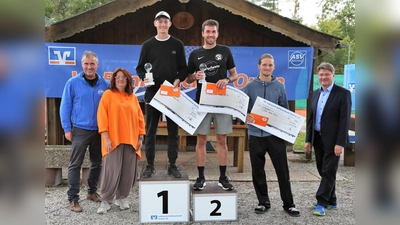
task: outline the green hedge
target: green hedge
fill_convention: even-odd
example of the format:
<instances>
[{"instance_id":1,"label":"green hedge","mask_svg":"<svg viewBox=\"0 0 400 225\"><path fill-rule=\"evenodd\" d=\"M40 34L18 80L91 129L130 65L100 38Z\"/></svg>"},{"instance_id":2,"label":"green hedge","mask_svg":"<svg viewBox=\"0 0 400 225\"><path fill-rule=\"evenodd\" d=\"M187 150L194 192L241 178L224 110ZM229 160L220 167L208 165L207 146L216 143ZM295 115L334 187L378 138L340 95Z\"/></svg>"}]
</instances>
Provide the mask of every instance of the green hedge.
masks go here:
<instances>
[{"instance_id":1,"label":"green hedge","mask_svg":"<svg viewBox=\"0 0 400 225\"><path fill-rule=\"evenodd\" d=\"M335 74L334 79L335 84L340 85L338 86L343 86L344 80L344 75L342 74ZM305 99L303 100L296 100L295 105L296 108L301 109L305 109L306 107L307 100ZM320 88L320 85L318 81L318 75L316 74L314 74L314 79L313 88L314 86L313 90Z\"/></svg>"}]
</instances>

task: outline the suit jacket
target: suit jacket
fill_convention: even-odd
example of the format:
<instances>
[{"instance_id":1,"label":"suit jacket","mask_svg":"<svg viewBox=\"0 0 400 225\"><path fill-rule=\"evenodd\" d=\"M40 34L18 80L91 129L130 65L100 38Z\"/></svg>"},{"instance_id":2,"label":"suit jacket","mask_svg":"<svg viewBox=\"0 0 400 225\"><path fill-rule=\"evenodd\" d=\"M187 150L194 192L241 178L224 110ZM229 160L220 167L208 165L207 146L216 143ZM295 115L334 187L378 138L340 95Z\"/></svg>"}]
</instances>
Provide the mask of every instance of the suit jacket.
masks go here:
<instances>
[{"instance_id":1,"label":"suit jacket","mask_svg":"<svg viewBox=\"0 0 400 225\"><path fill-rule=\"evenodd\" d=\"M351 98L350 91L342 87L338 86L334 84L326 103L322 113L321 120L320 128L321 138L324 145L327 149L332 149L333 151L335 145L339 145L345 147L349 142L348 132L349 128L351 111ZM306 142L310 142L313 146L314 142L314 126L316 119L317 107L320 91L316 89L313 93L311 101L311 109L307 121L306 138Z\"/></svg>"}]
</instances>

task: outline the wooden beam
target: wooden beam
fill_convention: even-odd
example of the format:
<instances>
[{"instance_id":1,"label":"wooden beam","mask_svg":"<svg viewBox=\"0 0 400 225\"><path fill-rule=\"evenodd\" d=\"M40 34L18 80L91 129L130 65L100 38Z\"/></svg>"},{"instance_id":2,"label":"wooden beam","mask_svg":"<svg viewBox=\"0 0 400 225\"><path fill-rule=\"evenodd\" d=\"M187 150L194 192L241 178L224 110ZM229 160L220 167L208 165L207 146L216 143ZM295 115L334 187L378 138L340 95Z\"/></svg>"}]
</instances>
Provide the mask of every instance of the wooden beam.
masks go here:
<instances>
[{"instance_id":1,"label":"wooden beam","mask_svg":"<svg viewBox=\"0 0 400 225\"><path fill-rule=\"evenodd\" d=\"M207 2L229 11L233 14L246 18L256 23L264 26L298 41L302 42L310 46L317 47L326 52L333 54L336 45L342 39L337 37L314 30L297 22L273 12L265 9L247 1L239 0L204 0Z\"/></svg>"},{"instance_id":2,"label":"wooden beam","mask_svg":"<svg viewBox=\"0 0 400 225\"><path fill-rule=\"evenodd\" d=\"M88 11L53 24L45 28L45 42L53 42L61 39L66 38L78 33L92 28L103 23L111 21L120 16L124 15L128 13L134 12L141 8L152 5L161 0L120 0L116 1L113 1L96 8L92 9Z\"/></svg>"},{"instance_id":3,"label":"wooden beam","mask_svg":"<svg viewBox=\"0 0 400 225\"><path fill-rule=\"evenodd\" d=\"M52 98L48 98L46 99L47 117L47 144L50 145L62 145L64 141L64 136L63 131L61 125L59 114L60 99Z\"/></svg>"}]
</instances>

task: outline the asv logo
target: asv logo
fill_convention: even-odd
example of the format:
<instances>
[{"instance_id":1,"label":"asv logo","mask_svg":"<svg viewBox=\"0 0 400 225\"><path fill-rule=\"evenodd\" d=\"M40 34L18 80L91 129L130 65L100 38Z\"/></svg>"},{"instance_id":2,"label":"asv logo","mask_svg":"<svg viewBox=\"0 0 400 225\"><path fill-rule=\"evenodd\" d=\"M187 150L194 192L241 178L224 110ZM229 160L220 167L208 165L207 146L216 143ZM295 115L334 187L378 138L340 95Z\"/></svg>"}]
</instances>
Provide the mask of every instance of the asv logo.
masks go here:
<instances>
[{"instance_id":1,"label":"asv logo","mask_svg":"<svg viewBox=\"0 0 400 225\"><path fill-rule=\"evenodd\" d=\"M293 68L297 69L302 68L306 68L306 57L307 51L301 50L296 50L298 51L293 50L289 50L288 53L288 68Z\"/></svg>"},{"instance_id":2,"label":"asv logo","mask_svg":"<svg viewBox=\"0 0 400 225\"><path fill-rule=\"evenodd\" d=\"M76 48L74 47L63 47L49 46L48 49L48 55L49 65L76 65Z\"/></svg>"}]
</instances>

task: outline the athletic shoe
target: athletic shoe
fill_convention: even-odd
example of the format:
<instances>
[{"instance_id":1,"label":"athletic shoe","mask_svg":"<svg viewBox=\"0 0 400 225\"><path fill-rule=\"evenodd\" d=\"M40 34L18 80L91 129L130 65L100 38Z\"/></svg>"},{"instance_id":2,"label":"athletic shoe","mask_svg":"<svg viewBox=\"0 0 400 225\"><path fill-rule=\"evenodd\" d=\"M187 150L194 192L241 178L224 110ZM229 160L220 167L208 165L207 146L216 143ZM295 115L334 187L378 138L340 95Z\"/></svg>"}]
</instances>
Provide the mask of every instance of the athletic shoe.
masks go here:
<instances>
[{"instance_id":1,"label":"athletic shoe","mask_svg":"<svg viewBox=\"0 0 400 225\"><path fill-rule=\"evenodd\" d=\"M194 190L203 190L206 185L205 178L199 178L199 176L196 180L196 181L193 187Z\"/></svg>"},{"instance_id":2,"label":"athletic shoe","mask_svg":"<svg viewBox=\"0 0 400 225\"><path fill-rule=\"evenodd\" d=\"M219 186L224 190L233 190L233 186L230 183L228 177L224 176L226 177L220 178L219 177L219 181L218 186Z\"/></svg>"}]
</instances>

